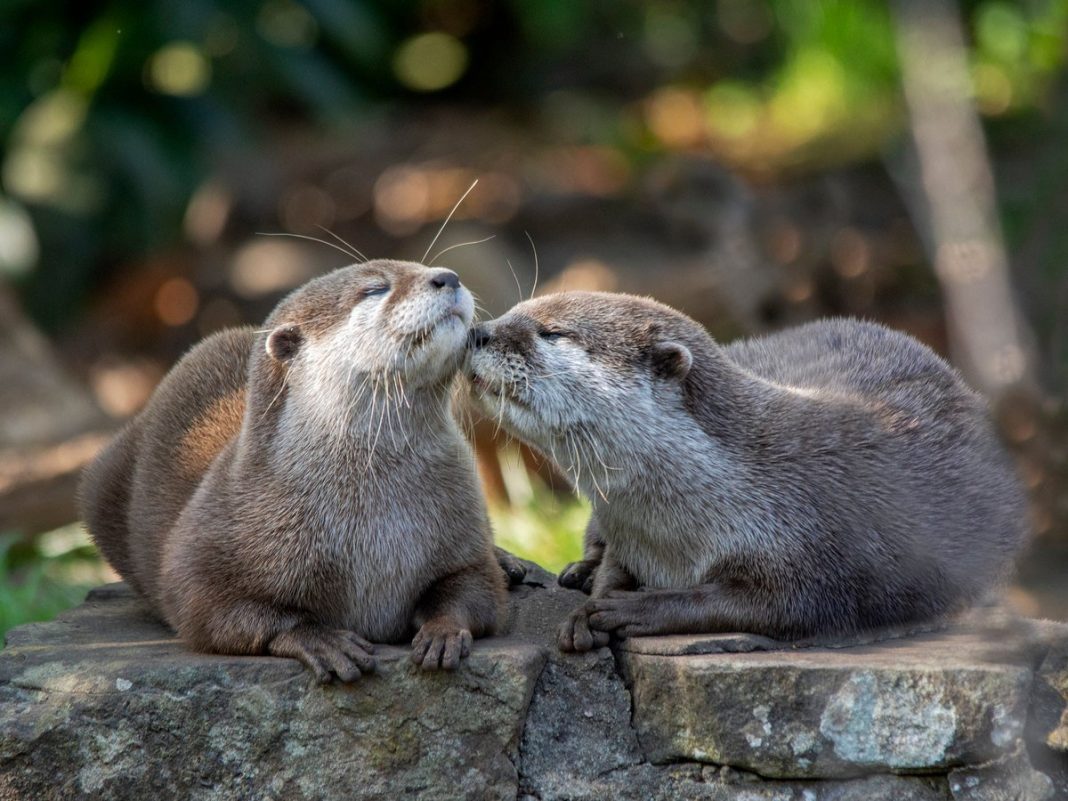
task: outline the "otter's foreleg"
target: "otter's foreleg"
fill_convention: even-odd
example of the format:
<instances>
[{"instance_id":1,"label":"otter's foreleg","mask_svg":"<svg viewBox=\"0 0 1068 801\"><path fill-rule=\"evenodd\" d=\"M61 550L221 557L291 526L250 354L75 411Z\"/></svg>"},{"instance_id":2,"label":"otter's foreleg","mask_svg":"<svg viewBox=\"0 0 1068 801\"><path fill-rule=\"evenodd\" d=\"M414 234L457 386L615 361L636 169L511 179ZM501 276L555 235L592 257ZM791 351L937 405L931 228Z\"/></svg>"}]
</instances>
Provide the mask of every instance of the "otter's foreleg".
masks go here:
<instances>
[{"instance_id":1,"label":"otter's foreleg","mask_svg":"<svg viewBox=\"0 0 1068 801\"><path fill-rule=\"evenodd\" d=\"M796 622L792 624L765 599L727 592L722 586L713 583L677 590L613 591L587 602L584 607L591 630L601 633L612 633L621 638L650 635L731 632L748 632L779 638L797 636L803 628Z\"/></svg>"},{"instance_id":2,"label":"otter's foreleg","mask_svg":"<svg viewBox=\"0 0 1068 801\"><path fill-rule=\"evenodd\" d=\"M596 515L592 515L588 523L584 537L584 545L583 560L570 563L563 568L558 579L560 586L581 591L590 594L592 590L596 571L603 559L605 548L605 544L600 532Z\"/></svg>"},{"instance_id":3,"label":"otter's foreleg","mask_svg":"<svg viewBox=\"0 0 1068 801\"><path fill-rule=\"evenodd\" d=\"M485 563L469 566L439 579L423 595L416 608L414 622L419 628L412 642L411 660L425 670L456 669L461 659L469 655L473 638L491 634L496 630L505 600L504 577L495 559L488 559Z\"/></svg>"}]
</instances>

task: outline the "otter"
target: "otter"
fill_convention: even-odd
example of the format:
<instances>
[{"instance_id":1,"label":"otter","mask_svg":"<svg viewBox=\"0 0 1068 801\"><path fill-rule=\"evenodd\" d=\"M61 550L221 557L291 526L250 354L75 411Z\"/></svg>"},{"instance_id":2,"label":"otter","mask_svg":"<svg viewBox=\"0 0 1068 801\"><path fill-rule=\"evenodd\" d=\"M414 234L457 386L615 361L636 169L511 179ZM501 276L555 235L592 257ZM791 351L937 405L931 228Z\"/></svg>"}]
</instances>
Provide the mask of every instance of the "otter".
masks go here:
<instances>
[{"instance_id":1,"label":"otter","mask_svg":"<svg viewBox=\"0 0 1068 801\"><path fill-rule=\"evenodd\" d=\"M147 405L85 471L79 501L88 529L107 560L193 650L231 654L265 654L302 660L320 681L352 681L375 668L374 642L397 643L413 635L411 658L427 670L456 668L474 638L494 633L504 607L505 589L470 451L450 411L451 388L466 351L474 304L470 293L452 270L378 259L340 269L304 284L279 303L260 332L244 327L215 333L196 346L166 375Z\"/></svg>"},{"instance_id":2,"label":"otter","mask_svg":"<svg viewBox=\"0 0 1068 801\"><path fill-rule=\"evenodd\" d=\"M585 589L592 597L565 621L558 638L562 650L584 651L619 637L676 633L748 632L781 641L844 636L941 619L973 603L1004 578L1028 533L1025 497L1009 457L999 442L983 401L948 364L919 341L876 324L849 319L823 320L762 337L720 345L693 319L651 299L601 292L567 292L530 300L472 332L473 348L466 371L475 399L511 433L535 447L569 473L592 505L584 558L561 573L560 584Z\"/></svg>"}]
</instances>

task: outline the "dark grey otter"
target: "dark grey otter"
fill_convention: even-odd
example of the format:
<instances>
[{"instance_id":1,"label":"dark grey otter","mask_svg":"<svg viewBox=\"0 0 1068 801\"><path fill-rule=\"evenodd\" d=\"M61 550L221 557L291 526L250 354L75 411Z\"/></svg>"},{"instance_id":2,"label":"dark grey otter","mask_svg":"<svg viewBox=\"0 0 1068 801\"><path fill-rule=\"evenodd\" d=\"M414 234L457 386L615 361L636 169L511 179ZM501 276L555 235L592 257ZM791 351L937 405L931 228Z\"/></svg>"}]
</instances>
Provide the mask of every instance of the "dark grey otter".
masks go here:
<instances>
[{"instance_id":1,"label":"dark grey otter","mask_svg":"<svg viewBox=\"0 0 1068 801\"><path fill-rule=\"evenodd\" d=\"M374 666L371 641L398 642L414 636L412 658L426 668L455 668L473 638L494 632L503 607L504 583L469 449L450 412L450 388L465 353L473 310L472 296L452 271L403 262L374 261L336 271L302 286L277 306L262 331L230 330L209 337L186 355L164 379L147 405L85 472L80 504L90 532L108 560L193 649L301 658L324 681L334 676L349 682Z\"/></svg>"},{"instance_id":2,"label":"dark grey otter","mask_svg":"<svg viewBox=\"0 0 1068 801\"><path fill-rule=\"evenodd\" d=\"M511 432L542 451L570 474L593 507L584 559L563 572L561 583L591 590L592 597L561 630L560 647L582 651L607 641L607 632L631 635L743 631L785 640L843 634L934 619L972 603L1003 579L1028 532L1025 499L1010 459L998 442L982 399L940 358L916 340L878 325L852 320L824 320L761 338L720 346L691 318L652 300L617 294L568 292L528 301L474 332L468 374L479 402Z\"/></svg>"}]
</instances>

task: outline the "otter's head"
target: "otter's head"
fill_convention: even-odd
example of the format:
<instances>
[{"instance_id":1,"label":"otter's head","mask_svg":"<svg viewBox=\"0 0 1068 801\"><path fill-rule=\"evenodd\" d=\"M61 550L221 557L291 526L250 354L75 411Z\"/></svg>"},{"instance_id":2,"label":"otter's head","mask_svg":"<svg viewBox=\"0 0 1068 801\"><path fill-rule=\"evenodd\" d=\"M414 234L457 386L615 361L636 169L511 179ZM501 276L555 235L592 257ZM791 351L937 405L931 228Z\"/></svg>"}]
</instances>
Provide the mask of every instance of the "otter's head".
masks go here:
<instances>
[{"instance_id":1,"label":"otter's head","mask_svg":"<svg viewBox=\"0 0 1068 801\"><path fill-rule=\"evenodd\" d=\"M545 451L578 440L598 450L624 430L642 430L664 415L665 404L682 404L684 383L693 363L693 347L709 337L696 323L675 310L647 299L613 293L565 292L523 302L499 318L473 330L468 372L473 392L486 414L500 420L509 431Z\"/></svg>"},{"instance_id":2,"label":"otter's head","mask_svg":"<svg viewBox=\"0 0 1068 801\"><path fill-rule=\"evenodd\" d=\"M281 302L268 319L263 343L268 361L286 369L288 384L300 383L324 392L333 387L346 391L363 384L369 375L378 380L394 380L413 388L449 380L462 363L474 309L473 298L453 271L408 262L376 260L343 268L304 284Z\"/></svg>"}]
</instances>

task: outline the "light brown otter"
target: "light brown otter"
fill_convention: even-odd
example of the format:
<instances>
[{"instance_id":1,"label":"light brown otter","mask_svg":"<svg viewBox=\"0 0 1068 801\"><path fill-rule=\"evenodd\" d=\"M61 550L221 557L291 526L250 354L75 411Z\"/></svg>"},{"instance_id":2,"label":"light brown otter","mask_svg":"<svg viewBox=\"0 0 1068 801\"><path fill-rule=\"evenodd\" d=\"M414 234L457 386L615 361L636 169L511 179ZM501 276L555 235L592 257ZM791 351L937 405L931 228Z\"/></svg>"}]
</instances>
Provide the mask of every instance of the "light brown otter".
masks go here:
<instances>
[{"instance_id":1,"label":"light brown otter","mask_svg":"<svg viewBox=\"0 0 1068 801\"><path fill-rule=\"evenodd\" d=\"M399 642L414 635L412 659L427 669L455 668L475 637L493 633L502 613L505 589L469 448L450 413L450 389L465 352L474 303L451 270L384 260L344 268L309 282L284 299L271 314L262 333L243 328L214 334L191 350L165 377L148 404L86 471L79 501L90 532L108 560L194 650L293 657L305 662L320 680L350 681L375 667L372 642Z\"/></svg>"},{"instance_id":2,"label":"light brown otter","mask_svg":"<svg viewBox=\"0 0 1068 801\"><path fill-rule=\"evenodd\" d=\"M1009 458L998 442L982 401L942 359L909 336L856 320L824 320L757 339L721 346L690 318L653 300L606 293L569 292L527 301L474 333L468 371L476 397L509 431L544 452L570 473L593 507L584 560L564 570L561 584L586 588L593 598L568 619L559 636L562 649L582 651L607 642L609 631L621 636L742 631L784 640L845 635L934 619L979 599L1005 575L1028 530L1025 499Z\"/></svg>"}]
</instances>

